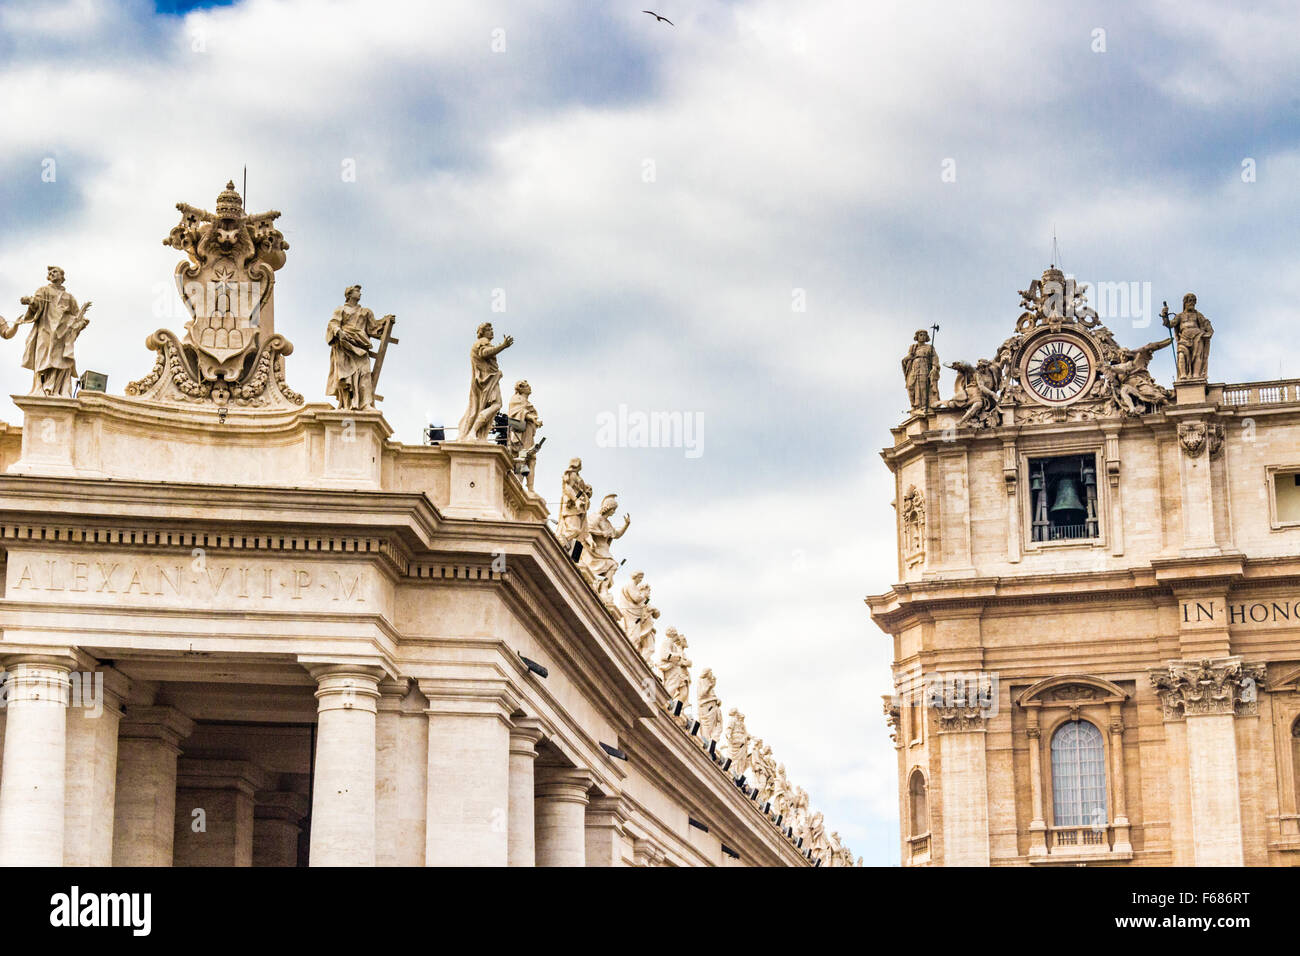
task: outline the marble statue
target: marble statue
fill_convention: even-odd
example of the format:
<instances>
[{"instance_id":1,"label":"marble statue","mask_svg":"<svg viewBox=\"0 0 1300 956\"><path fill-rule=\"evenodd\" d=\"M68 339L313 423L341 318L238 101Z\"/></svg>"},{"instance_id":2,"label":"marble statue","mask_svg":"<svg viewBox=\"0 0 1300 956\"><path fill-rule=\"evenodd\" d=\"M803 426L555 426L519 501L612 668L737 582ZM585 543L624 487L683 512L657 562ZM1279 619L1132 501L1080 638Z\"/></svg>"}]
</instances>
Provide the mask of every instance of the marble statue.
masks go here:
<instances>
[{"instance_id":1,"label":"marble statue","mask_svg":"<svg viewBox=\"0 0 1300 956\"><path fill-rule=\"evenodd\" d=\"M499 353L513 344L513 336L505 335L500 345L493 345L494 330L491 323L482 323L476 331L476 341L471 350L471 382L467 409L459 424L458 438L462 441L488 441L495 417L502 407L502 397L500 389L501 374L496 357Z\"/></svg>"},{"instance_id":2,"label":"marble statue","mask_svg":"<svg viewBox=\"0 0 1300 956\"><path fill-rule=\"evenodd\" d=\"M1176 341L1177 381L1202 380L1207 379L1210 341L1214 331L1209 319L1196 309L1197 297L1189 292L1183 297L1183 311L1171 318L1166 301L1161 312L1162 323L1171 330L1171 335Z\"/></svg>"},{"instance_id":3,"label":"marble statue","mask_svg":"<svg viewBox=\"0 0 1300 956\"><path fill-rule=\"evenodd\" d=\"M767 803L771 798L776 768L771 747L760 739L755 742L751 749L750 764L756 787L759 792L758 801L760 805Z\"/></svg>"},{"instance_id":4,"label":"marble statue","mask_svg":"<svg viewBox=\"0 0 1300 956\"><path fill-rule=\"evenodd\" d=\"M557 535L566 551L571 554L575 543L581 543L585 549L587 542L587 513L593 489L582 478L580 472L582 464L581 458L572 458L564 474L562 480L562 490L557 527Z\"/></svg>"},{"instance_id":5,"label":"marble statue","mask_svg":"<svg viewBox=\"0 0 1300 956\"><path fill-rule=\"evenodd\" d=\"M537 453L546 439L536 440L535 433L543 424L531 399L532 388L525 379L516 383L514 393L508 406L509 427L507 449L516 463L516 472L525 476L528 490L534 491Z\"/></svg>"},{"instance_id":6,"label":"marble statue","mask_svg":"<svg viewBox=\"0 0 1300 956\"><path fill-rule=\"evenodd\" d=\"M1154 352L1169 345L1169 339L1151 343L1136 350L1120 349L1114 355L1117 360L1102 367L1101 371L1104 387L1117 407L1132 415L1143 414L1161 407L1173 399L1169 391L1156 383L1149 372L1148 367Z\"/></svg>"},{"instance_id":7,"label":"marble statue","mask_svg":"<svg viewBox=\"0 0 1300 956\"><path fill-rule=\"evenodd\" d=\"M622 537L630 527L630 515L624 514L622 529L616 529L609 518L617 509L617 495L612 493L603 498L595 519L588 518L586 530L587 542L580 559L580 565L598 593L607 604L615 575L620 563L612 556L611 543Z\"/></svg>"},{"instance_id":8,"label":"marble statue","mask_svg":"<svg viewBox=\"0 0 1300 956\"><path fill-rule=\"evenodd\" d=\"M391 314L377 320L371 310L360 305L361 285L351 285L345 291L345 303L335 310L327 326L326 340L330 347L330 364L325 393L336 399L340 410L361 410L373 408L375 403L375 380L382 365L382 358L391 339L391 330L396 318ZM371 352L371 339L381 340L378 353ZM372 353L375 357L375 369L370 368Z\"/></svg>"},{"instance_id":9,"label":"marble statue","mask_svg":"<svg viewBox=\"0 0 1300 956\"><path fill-rule=\"evenodd\" d=\"M749 752L749 736L745 726L745 717L737 708L731 708L729 712L729 724L726 732L727 754L731 761L729 772L737 778L745 774L748 768Z\"/></svg>"},{"instance_id":10,"label":"marble statue","mask_svg":"<svg viewBox=\"0 0 1300 956\"><path fill-rule=\"evenodd\" d=\"M689 669L692 663L685 655L688 644L685 637L674 628L669 627L665 636L665 645L659 660L658 669L663 683L671 699L685 702L689 701L690 681Z\"/></svg>"},{"instance_id":11,"label":"marble statue","mask_svg":"<svg viewBox=\"0 0 1300 956\"><path fill-rule=\"evenodd\" d=\"M274 273L285 265L288 244L274 224L281 214L274 210L257 214L246 213L232 180L217 197L214 213L182 202L175 205L182 218L162 243L185 253L186 259L177 264L174 275L176 286L189 315L183 339L168 329L157 330L146 339L146 345L158 354L153 370L142 379L127 384L126 395L179 404L195 403L223 407L229 403L252 407L283 408L303 405L303 398L284 383L284 357L292 353L294 347L274 329Z\"/></svg>"},{"instance_id":12,"label":"marble statue","mask_svg":"<svg viewBox=\"0 0 1300 956\"><path fill-rule=\"evenodd\" d=\"M701 673L696 690L696 717L701 724L700 732L705 740L719 740L722 724L721 702L716 692L716 678L711 668L707 668Z\"/></svg>"},{"instance_id":13,"label":"marble statue","mask_svg":"<svg viewBox=\"0 0 1300 956\"><path fill-rule=\"evenodd\" d=\"M811 815L808 826L808 834L805 842L804 849L811 849L814 858L823 858L827 855L828 845L823 814L819 811Z\"/></svg>"},{"instance_id":14,"label":"marble statue","mask_svg":"<svg viewBox=\"0 0 1300 956\"><path fill-rule=\"evenodd\" d=\"M974 367L965 362L957 361L948 365L957 372L954 398L940 407L951 410L965 410L956 427L961 427L972 422L978 427L995 426L1000 423L1000 414L997 408L1002 385L1002 375L1000 366L982 358Z\"/></svg>"},{"instance_id":15,"label":"marble statue","mask_svg":"<svg viewBox=\"0 0 1300 956\"><path fill-rule=\"evenodd\" d=\"M633 573L630 580L622 587L618 607L622 619L623 629L629 640L648 664L652 660L656 644L654 622L659 616L659 610L650 605L650 585L644 582L644 572L639 570Z\"/></svg>"},{"instance_id":16,"label":"marble statue","mask_svg":"<svg viewBox=\"0 0 1300 956\"><path fill-rule=\"evenodd\" d=\"M802 786L795 788L791 801L791 819L790 824L796 839L803 838L806 845L809 834L809 820L808 816L809 804L809 796Z\"/></svg>"},{"instance_id":17,"label":"marble statue","mask_svg":"<svg viewBox=\"0 0 1300 956\"><path fill-rule=\"evenodd\" d=\"M771 800L773 812L782 819L782 826L790 825L789 817L791 808L790 787L784 764L779 764L776 773L773 778Z\"/></svg>"},{"instance_id":18,"label":"marble statue","mask_svg":"<svg viewBox=\"0 0 1300 956\"><path fill-rule=\"evenodd\" d=\"M33 384L30 394L50 396L72 397L77 375L74 353L75 340L90 321L85 314L92 304L89 300L79 306L64 286L65 273L59 266L48 266L47 271L48 284L39 289L31 296L20 298L21 304L27 306L26 313L11 326L0 317L0 337L11 340L24 323L32 326L25 345L22 367L33 371Z\"/></svg>"},{"instance_id":19,"label":"marble statue","mask_svg":"<svg viewBox=\"0 0 1300 956\"><path fill-rule=\"evenodd\" d=\"M827 865L832 866L841 866L852 865L846 859L846 852L841 839L837 831L832 831L827 841L828 857Z\"/></svg>"},{"instance_id":20,"label":"marble statue","mask_svg":"<svg viewBox=\"0 0 1300 956\"><path fill-rule=\"evenodd\" d=\"M926 415L939 404L938 389L939 361L936 350L930 343L929 333L923 329L915 333L914 340L902 362L902 368L908 393L911 411Z\"/></svg>"}]
</instances>

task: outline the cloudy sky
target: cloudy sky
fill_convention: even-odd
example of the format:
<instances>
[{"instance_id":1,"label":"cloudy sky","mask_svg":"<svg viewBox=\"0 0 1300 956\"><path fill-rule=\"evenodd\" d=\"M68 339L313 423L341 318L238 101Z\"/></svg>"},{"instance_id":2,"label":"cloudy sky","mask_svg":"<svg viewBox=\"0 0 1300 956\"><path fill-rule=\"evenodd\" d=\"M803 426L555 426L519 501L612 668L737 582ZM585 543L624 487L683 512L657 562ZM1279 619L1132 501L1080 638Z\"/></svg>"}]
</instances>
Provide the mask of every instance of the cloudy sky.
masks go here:
<instances>
[{"instance_id":1,"label":"cloudy sky","mask_svg":"<svg viewBox=\"0 0 1300 956\"><path fill-rule=\"evenodd\" d=\"M696 667L713 666L725 707L739 706L850 846L870 863L897 863L896 769L878 698L890 689L890 642L870 623L862 596L887 590L896 575L891 480L877 454L906 405L898 361L914 329L938 323L943 360L990 356L1018 314L1016 292L1048 264L1056 232L1063 268L1087 281L1130 282L1156 303L1107 320L1124 344L1160 338L1143 323L1191 288L1217 327L1211 380L1255 381L1300 373L1288 342L1300 292L1296 234L1300 177L1300 44L1290 3L1123 3L994 3L655 0L673 28L640 12L645 3L249 0L192 10L187 2L7 2L0 7L0 313L12 320L51 262L65 266L72 294L95 303L77 349L81 365L108 373L113 393L152 368L145 335L177 320L166 290L178 254L162 246L180 199L205 208L247 166L250 209L279 208L290 259L277 278L277 328L295 343L288 380L311 401L324 400L324 326L347 284L361 282L368 306L398 315L400 339L384 370L385 413L401 440L418 443L424 423L455 424L464 408L473 327L487 319L517 341L500 359L508 382L528 377L548 435L537 488L555 499L564 462L578 454L598 495L617 490L634 524L616 552L646 571L663 618L686 633ZM624 413L680 412L698 426L695 449L610 447L598 423ZM0 388L25 393L19 338L0 345ZM1172 360L1163 352L1153 365L1167 381Z\"/></svg>"}]
</instances>

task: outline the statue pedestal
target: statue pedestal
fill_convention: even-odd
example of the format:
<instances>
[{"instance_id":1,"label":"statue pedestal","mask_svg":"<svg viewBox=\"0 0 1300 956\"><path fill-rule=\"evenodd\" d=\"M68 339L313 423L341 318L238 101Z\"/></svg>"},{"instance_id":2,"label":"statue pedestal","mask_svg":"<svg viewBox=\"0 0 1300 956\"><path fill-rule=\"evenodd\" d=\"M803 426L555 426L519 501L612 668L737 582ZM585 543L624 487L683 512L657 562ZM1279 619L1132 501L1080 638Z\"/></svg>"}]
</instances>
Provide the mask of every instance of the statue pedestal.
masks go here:
<instances>
[{"instance_id":1,"label":"statue pedestal","mask_svg":"<svg viewBox=\"0 0 1300 956\"><path fill-rule=\"evenodd\" d=\"M87 474L85 470L78 468L76 418L81 406L79 400L75 398L34 395L13 395L12 399L24 413L21 458L7 469L9 474L69 477ZM102 476L93 465L90 470L93 476Z\"/></svg>"},{"instance_id":2,"label":"statue pedestal","mask_svg":"<svg viewBox=\"0 0 1300 956\"><path fill-rule=\"evenodd\" d=\"M360 410L331 410L315 411L315 420L324 427L324 453L320 478L324 484L352 488L372 488L377 490L382 487L382 455L385 442L393 432L377 409Z\"/></svg>"},{"instance_id":3,"label":"statue pedestal","mask_svg":"<svg viewBox=\"0 0 1300 956\"><path fill-rule=\"evenodd\" d=\"M1207 403L1207 379L1202 378L1198 379L1188 379L1175 382L1176 405L1201 405Z\"/></svg>"},{"instance_id":4,"label":"statue pedestal","mask_svg":"<svg viewBox=\"0 0 1300 956\"><path fill-rule=\"evenodd\" d=\"M439 448L449 459L450 474L448 504L442 511L449 518L505 519L507 515L505 499L505 484L513 470L511 458L505 448L492 442L456 441L439 443Z\"/></svg>"}]
</instances>

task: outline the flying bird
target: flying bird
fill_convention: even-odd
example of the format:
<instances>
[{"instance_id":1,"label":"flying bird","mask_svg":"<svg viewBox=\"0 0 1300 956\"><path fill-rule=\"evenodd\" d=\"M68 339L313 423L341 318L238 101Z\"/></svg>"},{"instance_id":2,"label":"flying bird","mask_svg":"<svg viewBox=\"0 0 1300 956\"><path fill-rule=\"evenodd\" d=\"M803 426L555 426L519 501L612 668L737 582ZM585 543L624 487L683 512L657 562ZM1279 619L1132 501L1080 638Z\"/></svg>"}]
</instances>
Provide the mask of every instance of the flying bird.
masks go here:
<instances>
[{"instance_id":1,"label":"flying bird","mask_svg":"<svg viewBox=\"0 0 1300 956\"><path fill-rule=\"evenodd\" d=\"M654 16L656 20L668 23L671 26L675 26L672 21L650 10L644 10L641 12Z\"/></svg>"}]
</instances>

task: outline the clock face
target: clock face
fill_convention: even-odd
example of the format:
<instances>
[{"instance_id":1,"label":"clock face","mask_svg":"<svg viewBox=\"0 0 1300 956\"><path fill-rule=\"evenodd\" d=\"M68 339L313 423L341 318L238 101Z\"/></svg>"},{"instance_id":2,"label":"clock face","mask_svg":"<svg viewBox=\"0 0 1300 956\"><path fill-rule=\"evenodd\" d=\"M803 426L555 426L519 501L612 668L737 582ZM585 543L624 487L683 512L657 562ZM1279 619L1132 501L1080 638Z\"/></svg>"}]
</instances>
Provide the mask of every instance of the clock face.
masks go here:
<instances>
[{"instance_id":1,"label":"clock face","mask_svg":"<svg viewBox=\"0 0 1300 956\"><path fill-rule=\"evenodd\" d=\"M1036 399L1047 405L1066 405L1085 393L1091 386L1095 378L1096 370L1091 352L1070 335L1053 335L1039 340L1032 345L1023 361L1020 381Z\"/></svg>"}]
</instances>

